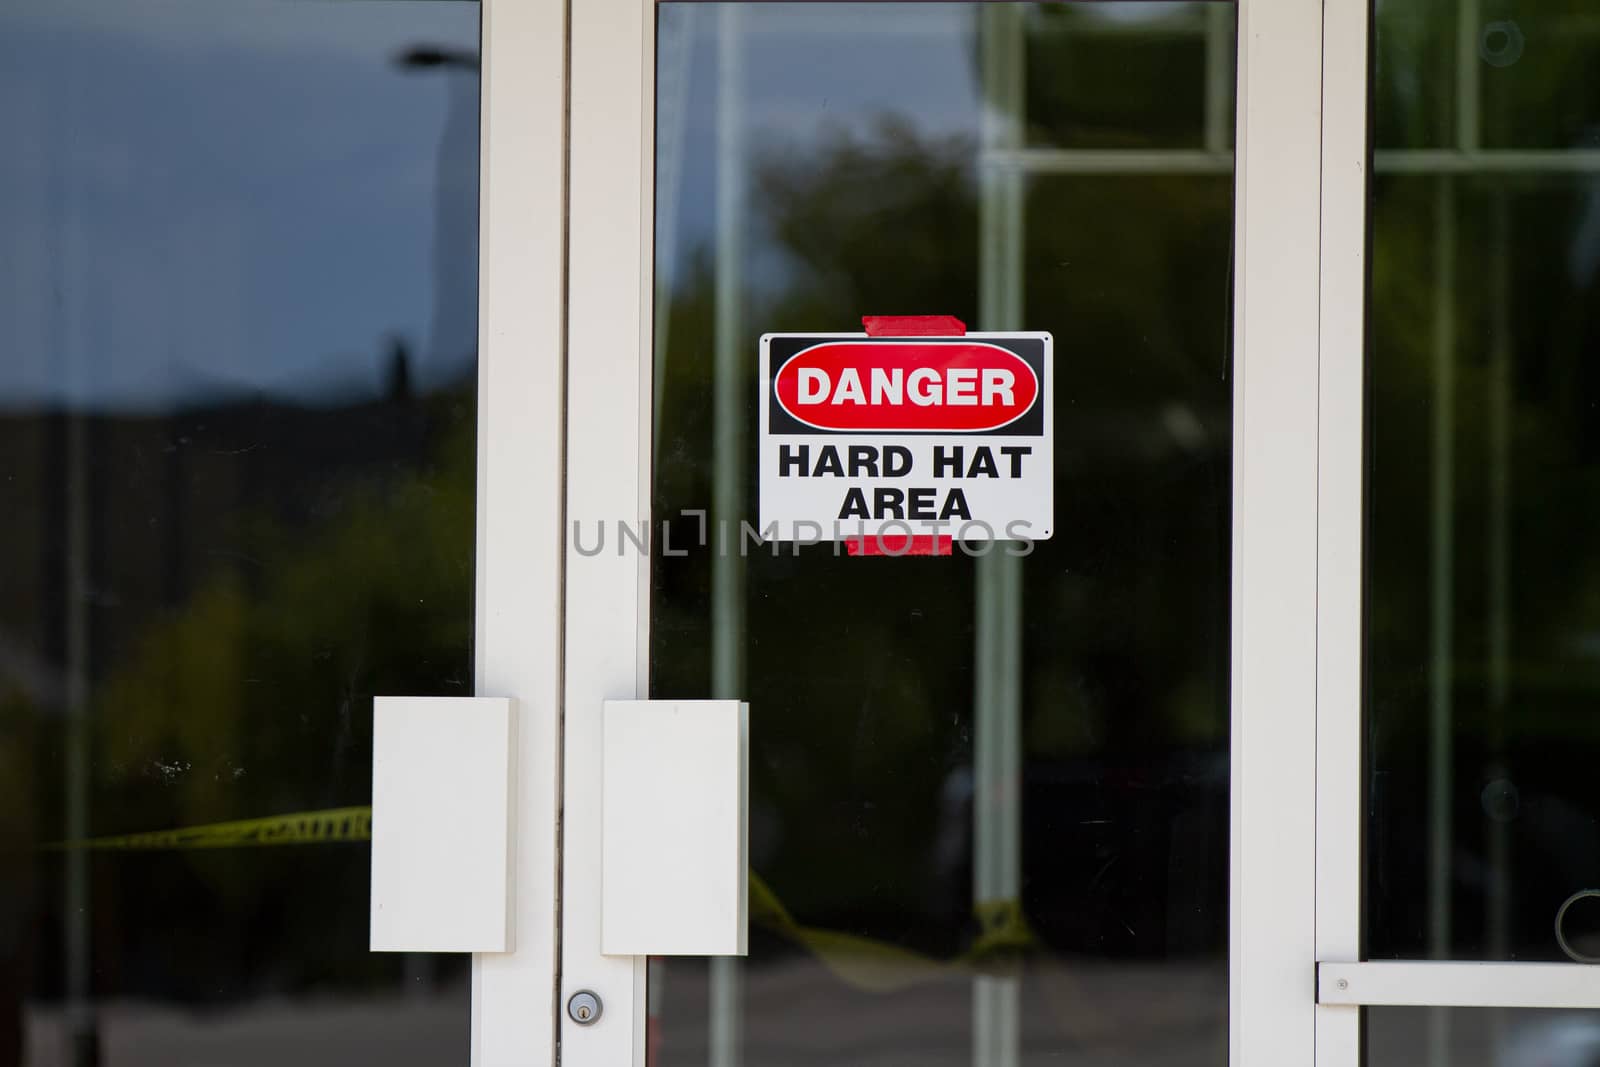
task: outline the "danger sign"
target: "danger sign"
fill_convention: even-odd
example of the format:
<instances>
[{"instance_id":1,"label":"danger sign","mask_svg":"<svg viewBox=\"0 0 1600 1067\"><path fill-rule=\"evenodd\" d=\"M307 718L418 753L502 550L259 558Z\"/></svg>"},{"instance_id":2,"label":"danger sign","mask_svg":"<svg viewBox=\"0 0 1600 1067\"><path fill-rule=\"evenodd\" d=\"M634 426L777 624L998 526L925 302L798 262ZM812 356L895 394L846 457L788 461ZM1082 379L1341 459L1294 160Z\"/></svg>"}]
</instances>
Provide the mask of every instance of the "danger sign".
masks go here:
<instances>
[{"instance_id":1,"label":"danger sign","mask_svg":"<svg viewBox=\"0 0 1600 1067\"><path fill-rule=\"evenodd\" d=\"M956 337L770 334L762 337L760 372L760 525L782 541L836 541L880 534L949 537L962 541L1039 540L1050 537L1053 515L1051 334L1045 333L975 333Z\"/></svg>"}]
</instances>

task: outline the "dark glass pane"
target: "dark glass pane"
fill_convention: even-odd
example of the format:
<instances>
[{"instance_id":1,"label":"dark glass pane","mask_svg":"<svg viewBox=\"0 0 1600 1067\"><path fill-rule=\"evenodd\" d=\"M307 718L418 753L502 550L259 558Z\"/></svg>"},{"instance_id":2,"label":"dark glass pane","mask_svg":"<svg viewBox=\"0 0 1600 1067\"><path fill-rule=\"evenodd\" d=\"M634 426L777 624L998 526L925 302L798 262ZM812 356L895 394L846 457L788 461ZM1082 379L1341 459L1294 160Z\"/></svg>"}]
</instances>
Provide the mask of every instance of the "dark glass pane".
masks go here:
<instances>
[{"instance_id":1,"label":"dark glass pane","mask_svg":"<svg viewBox=\"0 0 1600 1067\"><path fill-rule=\"evenodd\" d=\"M1593 788L1600 724L1591 713L1600 687L1600 507L1600 438L1594 412L1600 296L1600 166L1583 153L1564 148L1534 156L1501 152L1421 154L1403 162L1379 149L1372 186L1371 337L1369 350L1367 656L1367 951L1374 957L1563 960L1554 918L1569 895L1600 885L1600 803ZM1593 94L1552 81L1547 100L1518 106L1530 144L1561 145L1572 104L1591 107ZM1413 7L1428 29L1414 59L1457 32L1452 18L1426 5L1389 4L1380 11L1378 40L1393 64L1412 59L1409 41L1384 43L1388 15ZM1575 908L1565 929L1573 944L1594 952L1600 917ZM1503 70L1474 55L1486 87ZM1581 48L1583 19L1576 19L1569 46Z\"/></svg>"},{"instance_id":2,"label":"dark glass pane","mask_svg":"<svg viewBox=\"0 0 1600 1067\"><path fill-rule=\"evenodd\" d=\"M1440 147L1456 143L1457 62L1455 33L1458 5L1456 0L1383 0L1374 5L1373 142L1379 149Z\"/></svg>"},{"instance_id":3,"label":"dark glass pane","mask_svg":"<svg viewBox=\"0 0 1600 1067\"><path fill-rule=\"evenodd\" d=\"M1365 1062L1368 1067L1406 1067L1429 1062L1447 1064L1451 1067L1589 1067L1600 1062L1600 1012L1541 1009L1513 1009L1386 1007L1365 1010ZM1437 1050L1436 1058L1430 1059L1430 1049Z\"/></svg>"},{"instance_id":4,"label":"dark glass pane","mask_svg":"<svg viewBox=\"0 0 1600 1067\"><path fill-rule=\"evenodd\" d=\"M1600 11L1582 0L1498 0L1483 5L1483 14L1468 45L1475 46L1476 91L1482 109L1483 143L1489 147L1542 150L1600 150Z\"/></svg>"},{"instance_id":5,"label":"dark glass pane","mask_svg":"<svg viewBox=\"0 0 1600 1067\"><path fill-rule=\"evenodd\" d=\"M1097 3L1059 14L1045 5L671 5L658 8L655 512L673 531L653 557L652 694L662 697L744 696L751 704L751 948L748 960L656 960L650 968L651 1049L656 1065L814 1063L994 1063L1013 1047L1024 1062L1225 1063L1228 800L1231 129L1217 153L1199 154L1207 82L1233 86L1233 18L1210 19L1211 6ZM1025 558L849 558L830 545L718 551L717 520L755 522L758 337L766 331L856 330L863 313L953 313L975 327L1050 330L1056 339L1056 535ZM1195 63L1158 64L1159 88L1128 103L1121 73L1071 74L1046 56L1071 44L1057 20L1086 19L1131 51L1194 48ZM1064 133L1050 172L1021 175L994 154L1048 131L1111 129L1125 146L1189 145L1085 175L1104 160ZM981 246L1010 267L985 275Z\"/></svg>"},{"instance_id":6,"label":"dark glass pane","mask_svg":"<svg viewBox=\"0 0 1600 1067\"><path fill-rule=\"evenodd\" d=\"M468 983L464 960L367 952L372 696L377 693L470 694L474 523L478 7L473 4L402 2L301 4L262 0L23 1L0 8L0 514L0 1020L0 1064L463 1063L468 1052ZM333 840L276 844L287 815L309 819Z\"/></svg>"},{"instance_id":7,"label":"dark glass pane","mask_svg":"<svg viewBox=\"0 0 1600 1067\"><path fill-rule=\"evenodd\" d=\"M1216 2L1141 2L1135 3L1038 4L1029 9L1025 59L1027 139L1030 146L1048 148L1148 149L1153 148L1223 149L1232 146L1234 5ZM1105 91L1112 82L1122 85L1119 92Z\"/></svg>"},{"instance_id":8,"label":"dark glass pane","mask_svg":"<svg viewBox=\"0 0 1600 1067\"><path fill-rule=\"evenodd\" d=\"M1489 0L1468 6L1448 0L1386 0L1375 5L1374 139L1379 149L1488 148L1535 150L1600 149L1600 16L1585 0Z\"/></svg>"}]
</instances>

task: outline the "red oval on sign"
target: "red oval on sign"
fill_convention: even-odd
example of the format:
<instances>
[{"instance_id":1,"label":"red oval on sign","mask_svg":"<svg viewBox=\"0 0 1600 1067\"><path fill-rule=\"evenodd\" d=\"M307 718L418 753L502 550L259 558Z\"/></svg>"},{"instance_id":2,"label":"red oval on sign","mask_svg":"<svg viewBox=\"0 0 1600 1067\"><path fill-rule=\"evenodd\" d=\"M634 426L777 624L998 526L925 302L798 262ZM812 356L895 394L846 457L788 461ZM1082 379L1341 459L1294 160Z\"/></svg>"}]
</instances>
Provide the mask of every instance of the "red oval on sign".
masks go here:
<instances>
[{"instance_id":1,"label":"red oval on sign","mask_svg":"<svg viewBox=\"0 0 1600 1067\"><path fill-rule=\"evenodd\" d=\"M1038 397L1039 383L1033 368L1017 354L995 345L976 341L946 343L837 341L815 345L789 358L776 374L775 393L784 411L802 423L822 430L876 432L896 431L971 432L998 430L1029 411Z\"/></svg>"}]
</instances>

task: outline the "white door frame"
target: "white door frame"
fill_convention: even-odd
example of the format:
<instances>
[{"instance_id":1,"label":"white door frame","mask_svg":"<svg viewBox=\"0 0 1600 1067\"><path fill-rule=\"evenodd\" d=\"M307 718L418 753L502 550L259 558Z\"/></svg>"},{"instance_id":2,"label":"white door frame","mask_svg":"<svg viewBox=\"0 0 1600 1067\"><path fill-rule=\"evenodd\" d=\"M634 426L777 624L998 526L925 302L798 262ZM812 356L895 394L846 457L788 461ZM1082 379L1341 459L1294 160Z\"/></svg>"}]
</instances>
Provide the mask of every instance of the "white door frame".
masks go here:
<instances>
[{"instance_id":1,"label":"white door frame","mask_svg":"<svg viewBox=\"0 0 1600 1067\"><path fill-rule=\"evenodd\" d=\"M1322 398L1318 346L1362 334L1358 318L1341 332L1322 324L1323 277L1323 5L1317 0L1240 0L1238 42L1234 444L1233 701L1230 1048L1233 1065L1311 1064L1315 1030L1317 759L1319 523L1319 414L1345 411ZM599 952L598 727L602 700L646 696L648 559L638 552L579 554L570 538L570 523L649 517L655 14L654 0L583 0L571 9L567 362L564 745L565 821L563 825L560 1001L578 989L594 990L606 1005L602 1024L578 1027L557 1013L563 1061L575 1067L644 1062L644 964L639 958L605 958ZM1359 0L1329 0L1329 31L1347 48L1351 10L1365 11Z\"/></svg>"},{"instance_id":2,"label":"white door frame","mask_svg":"<svg viewBox=\"0 0 1600 1067\"><path fill-rule=\"evenodd\" d=\"M1322 119L1321 282L1317 428L1316 687L1315 958L1356 960L1360 944L1361 903L1362 615L1364 496L1365 315L1368 185L1369 0L1329 0L1325 8ZM1360 1009L1319 1004L1315 1012L1316 1060L1326 1067L1358 1067L1361 1061Z\"/></svg>"},{"instance_id":3,"label":"white door frame","mask_svg":"<svg viewBox=\"0 0 1600 1067\"><path fill-rule=\"evenodd\" d=\"M1362 786L1362 638L1364 466L1363 421L1368 166L1449 173L1499 155L1501 166L1540 166L1538 153L1480 152L1474 118L1458 122L1454 148L1398 153L1371 153L1368 138L1368 53L1372 34L1366 0L1327 0L1323 112L1323 195L1318 537L1317 682L1318 689L1316 859L1317 1051L1319 1062L1336 1067L1356 1067L1360 1062L1361 1006L1600 1008L1600 968L1574 963L1363 961L1361 957ZM1460 67L1461 100L1476 100L1475 27L1466 21L1468 62Z\"/></svg>"},{"instance_id":4,"label":"white door frame","mask_svg":"<svg viewBox=\"0 0 1600 1067\"><path fill-rule=\"evenodd\" d=\"M574 524L614 523L649 516L651 293L653 272L654 0L578 0L570 11L570 83L567 437L566 514ZM581 555L569 536L566 553L564 772L567 784L563 824L560 1000L579 990L592 990L604 1005L602 1023L580 1027L560 1014L562 1058L568 1065L643 1065L645 1054L645 960L641 957L604 957L600 951L600 866L601 702L647 697L648 555L633 550Z\"/></svg>"},{"instance_id":5,"label":"white door frame","mask_svg":"<svg viewBox=\"0 0 1600 1067\"><path fill-rule=\"evenodd\" d=\"M478 442L475 616L475 684L478 695L515 697L511 830L512 952L474 955L472 963L471 1062L479 1067L554 1064L556 1052L557 870L560 799L561 631L564 339L566 76L566 0L483 0L481 11Z\"/></svg>"},{"instance_id":6,"label":"white door frame","mask_svg":"<svg viewBox=\"0 0 1600 1067\"><path fill-rule=\"evenodd\" d=\"M1323 5L1315 0L1241 0L1238 36L1234 391L1232 816L1230 1064L1237 1067L1314 1062L1315 843L1319 366Z\"/></svg>"},{"instance_id":7,"label":"white door frame","mask_svg":"<svg viewBox=\"0 0 1600 1067\"><path fill-rule=\"evenodd\" d=\"M575 1067L644 1061L644 963L599 956L597 812L587 796L598 784L597 720L602 699L646 694L648 561L638 553L581 556L567 538L567 518L649 516L655 4L650 0L516 0L483 0L477 639L478 693L518 697L514 951L473 960L473 1063L553 1064L558 1043ZM1600 969L1573 964L1363 962L1360 958L1363 429L1369 17L1367 0L1239 0L1236 219L1230 1055L1233 1065L1360 1063L1360 1005L1600 1006ZM561 990L595 989L606 1003L606 1024L579 1028L564 1020ZM566 824L559 827L562 765L567 771Z\"/></svg>"}]
</instances>

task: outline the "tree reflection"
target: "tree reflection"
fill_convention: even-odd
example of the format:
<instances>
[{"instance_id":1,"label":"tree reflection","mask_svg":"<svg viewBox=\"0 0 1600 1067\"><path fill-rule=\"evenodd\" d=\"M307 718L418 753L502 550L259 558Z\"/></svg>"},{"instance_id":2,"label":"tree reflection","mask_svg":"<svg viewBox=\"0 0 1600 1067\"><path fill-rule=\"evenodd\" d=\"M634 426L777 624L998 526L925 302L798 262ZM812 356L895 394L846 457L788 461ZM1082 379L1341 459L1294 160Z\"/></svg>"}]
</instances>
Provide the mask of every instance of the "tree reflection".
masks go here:
<instances>
[{"instance_id":1,"label":"tree reflection","mask_svg":"<svg viewBox=\"0 0 1600 1067\"><path fill-rule=\"evenodd\" d=\"M1145 955L1220 950L1224 894L1229 388L1227 369L1231 189L1227 178L1036 179L1029 188L1027 325L1056 334L1059 534L1027 560L1025 863L1029 920L1056 948ZM974 938L967 867L972 719L973 568L969 560L847 560L823 546L748 563L755 866L800 918L947 955ZM745 240L781 265L776 282L746 284L751 354L761 331L852 330L860 313L935 312L977 317L976 145L967 137L928 137L891 115L861 134L836 128L813 142L767 148L755 169L759 211ZM703 257L674 294L655 477L657 515L698 507L710 491L711 279ZM667 697L703 692L708 661L707 556L655 560L653 691ZM755 440L754 357L749 361L745 439ZM1177 850L1178 833L1211 833L1209 845ZM693 543L696 520L681 520L675 543ZM756 500L752 467L744 498ZM1120 919L1138 917L1132 937Z\"/></svg>"}]
</instances>

